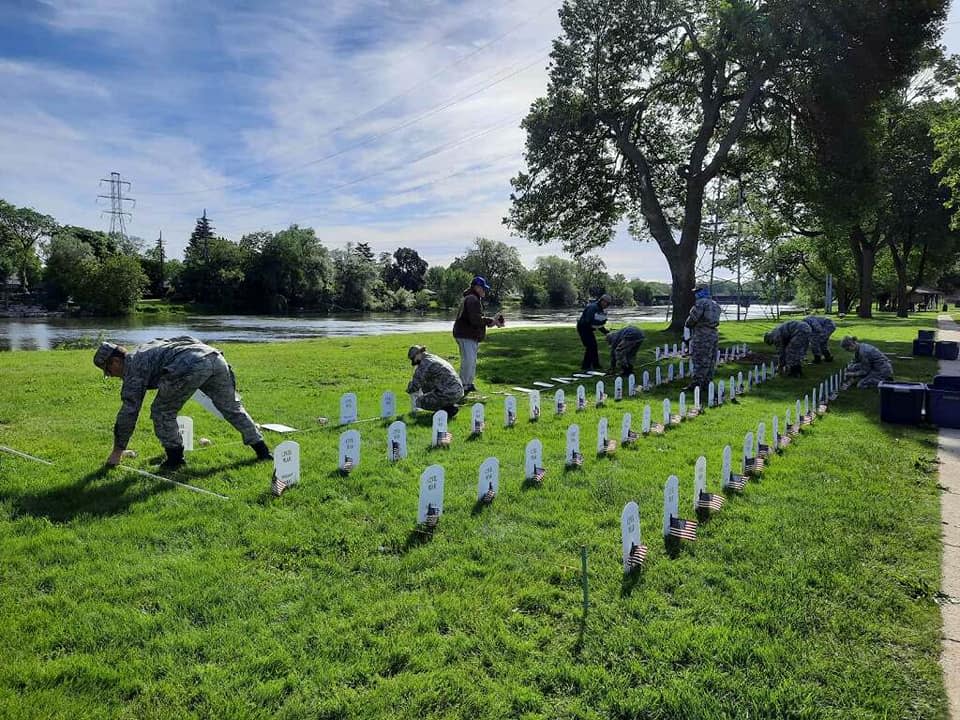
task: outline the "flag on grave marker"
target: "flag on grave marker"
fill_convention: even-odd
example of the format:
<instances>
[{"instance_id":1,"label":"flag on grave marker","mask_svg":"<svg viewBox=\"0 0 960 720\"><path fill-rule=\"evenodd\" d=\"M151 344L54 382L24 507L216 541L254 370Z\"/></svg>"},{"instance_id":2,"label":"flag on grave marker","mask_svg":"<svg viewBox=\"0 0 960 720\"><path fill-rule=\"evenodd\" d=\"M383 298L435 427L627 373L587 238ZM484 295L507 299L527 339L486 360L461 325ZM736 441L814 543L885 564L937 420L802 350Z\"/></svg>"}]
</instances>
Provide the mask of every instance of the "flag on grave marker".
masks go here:
<instances>
[{"instance_id":1,"label":"flag on grave marker","mask_svg":"<svg viewBox=\"0 0 960 720\"><path fill-rule=\"evenodd\" d=\"M664 489L664 504L663 533L664 537L671 537L683 540L695 541L697 525L695 521L679 518L679 480L674 474L667 479Z\"/></svg>"},{"instance_id":2,"label":"flag on grave marker","mask_svg":"<svg viewBox=\"0 0 960 720\"><path fill-rule=\"evenodd\" d=\"M707 462L705 456L699 456L695 464L694 489L694 509L697 511L710 511L714 512L720 510L724 503L724 497L707 492L706 485L706 478Z\"/></svg>"},{"instance_id":3,"label":"flag on grave marker","mask_svg":"<svg viewBox=\"0 0 960 720\"><path fill-rule=\"evenodd\" d=\"M541 484L546 474L546 470L543 466L543 456L542 445L539 439L534 438L528 442L525 448L525 477L537 484Z\"/></svg>"},{"instance_id":4,"label":"flag on grave marker","mask_svg":"<svg viewBox=\"0 0 960 720\"><path fill-rule=\"evenodd\" d=\"M614 398L616 402L622 401L623 397L623 378L618 376L614 382Z\"/></svg>"},{"instance_id":5,"label":"flag on grave marker","mask_svg":"<svg viewBox=\"0 0 960 720\"><path fill-rule=\"evenodd\" d=\"M300 478L300 451L299 444L293 441L284 441L274 448L274 469L271 484L271 488L275 495L280 495L288 488L298 483Z\"/></svg>"},{"instance_id":6,"label":"flag on grave marker","mask_svg":"<svg viewBox=\"0 0 960 720\"><path fill-rule=\"evenodd\" d=\"M539 420L540 416L541 399L539 391L531 391L528 396L529 402L530 421L535 422Z\"/></svg>"},{"instance_id":7,"label":"flag on grave marker","mask_svg":"<svg viewBox=\"0 0 960 720\"><path fill-rule=\"evenodd\" d=\"M417 524L432 529L436 526L443 509L443 499L445 472L443 467L439 465L432 465L423 472L420 479L420 490L418 504Z\"/></svg>"},{"instance_id":8,"label":"flag on grave marker","mask_svg":"<svg viewBox=\"0 0 960 720\"><path fill-rule=\"evenodd\" d=\"M406 426L403 421L397 420L388 427L387 436L387 446L388 460L391 462L395 462L407 457L407 449Z\"/></svg>"},{"instance_id":9,"label":"flag on grave marker","mask_svg":"<svg viewBox=\"0 0 960 720\"><path fill-rule=\"evenodd\" d=\"M635 397L637 389L636 388L636 376L632 373L628 375L628 397Z\"/></svg>"},{"instance_id":10,"label":"flag on grave marker","mask_svg":"<svg viewBox=\"0 0 960 720\"><path fill-rule=\"evenodd\" d=\"M624 414L621 426L621 444L626 445L635 441L640 437L638 433L634 432L631 427L632 423L632 414L628 412Z\"/></svg>"},{"instance_id":11,"label":"flag on grave marker","mask_svg":"<svg viewBox=\"0 0 960 720\"><path fill-rule=\"evenodd\" d=\"M608 438L608 422L606 418L599 418L598 425L597 455L611 454L616 448L616 443Z\"/></svg>"},{"instance_id":12,"label":"flag on grave marker","mask_svg":"<svg viewBox=\"0 0 960 720\"><path fill-rule=\"evenodd\" d=\"M565 393L562 389L556 391L555 396L555 411L557 415L562 415L565 411Z\"/></svg>"},{"instance_id":13,"label":"flag on grave marker","mask_svg":"<svg viewBox=\"0 0 960 720\"><path fill-rule=\"evenodd\" d=\"M582 411L586 409L586 393L584 385L578 385L577 390L577 411Z\"/></svg>"},{"instance_id":14,"label":"flag on grave marker","mask_svg":"<svg viewBox=\"0 0 960 720\"><path fill-rule=\"evenodd\" d=\"M730 445L725 445L722 455L722 459L721 482L724 489L738 492L742 492L745 487L745 478L741 475L736 474L732 472L732 451Z\"/></svg>"},{"instance_id":15,"label":"flag on grave marker","mask_svg":"<svg viewBox=\"0 0 960 720\"><path fill-rule=\"evenodd\" d=\"M448 419L447 412L443 410L437 410L433 416L433 439L434 437L433 447L448 447L452 441L452 435L448 430Z\"/></svg>"},{"instance_id":16,"label":"flag on grave marker","mask_svg":"<svg viewBox=\"0 0 960 720\"><path fill-rule=\"evenodd\" d=\"M338 466L340 471L344 474L348 474L359 464L360 458L361 438L358 430L348 430L341 433L339 441L339 451Z\"/></svg>"},{"instance_id":17,"label":"flag on grave marker","mask_svg":"<svg viewBox=\"0 0 960 720\"><path fill-rule=\"evenodd\" d=\"M508 394L505 399L504 412L504 422L506 427L514 427L516 422L516 397Z\"/></svg>"},{"instance_id":18,"label":"flag on grave marker","mask_svg":"<svg viewBox=\"0 0 960 720\"><path fill-rule=\"evenodd\" d=\"M489 457L481 464L478 474L478 501L484 503L489 504L497 494L499 486L499 460L495 457Z\"/></svg>"}]
</instances>

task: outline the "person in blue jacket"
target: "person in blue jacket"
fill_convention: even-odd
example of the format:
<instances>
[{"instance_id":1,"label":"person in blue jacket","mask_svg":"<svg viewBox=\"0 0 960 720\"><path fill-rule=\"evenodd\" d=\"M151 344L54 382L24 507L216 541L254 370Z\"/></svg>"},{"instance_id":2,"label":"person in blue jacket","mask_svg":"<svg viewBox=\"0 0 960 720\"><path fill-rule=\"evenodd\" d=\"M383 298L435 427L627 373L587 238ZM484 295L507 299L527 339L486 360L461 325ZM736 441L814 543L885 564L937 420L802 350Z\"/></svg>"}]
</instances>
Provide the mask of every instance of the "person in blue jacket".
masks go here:
<instances>
[{"instance_id":1,"label":"person in blue jacket","mask_svg":"<svg viewBox=\"0 0 960 720\"><path fill-rule=\"evenodd\" d=\"M606 308L612 303L612 297L605 293L596 300L587 304L577 323L577 330L585 349L584 355L581 367L582 371L601 370L597 339L594 332L598 331L605 335L609 332L605 326L607 319L605 312Z\"/></svg>"}]
</instances>

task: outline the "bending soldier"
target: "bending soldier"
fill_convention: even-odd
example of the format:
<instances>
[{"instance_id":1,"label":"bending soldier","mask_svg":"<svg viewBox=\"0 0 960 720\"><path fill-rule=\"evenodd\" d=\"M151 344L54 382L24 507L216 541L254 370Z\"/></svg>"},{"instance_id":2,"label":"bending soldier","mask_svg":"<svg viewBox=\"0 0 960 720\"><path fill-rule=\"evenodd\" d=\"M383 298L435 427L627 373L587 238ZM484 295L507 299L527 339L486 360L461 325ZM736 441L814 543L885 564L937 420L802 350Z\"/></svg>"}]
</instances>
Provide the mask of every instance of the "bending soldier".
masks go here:
<instances>
[{"instance_id":1,"label":"bending soldier","mask_svg":"<svg viewBox=\"0 0 960 720\"><path fill-rule=\"evenodd\" d=\"M841 341L841 347L854 353L854 359L847 368L847 376L851 379L859 379L857 388L868 388L875 387L882 381L892 381L894 378L892 365L887 357L873 345L858 341L856 337L848 336Z\"/></svg>"},{"instance_id":2,"label":"bending soldier","mask_svg":"<svg viewBox=\"0 0 960 720\"><path fill-rule=\"evenodd\" d=\"M809 316L803 320L811 327L810 349L814 358L814 363L821 363L821 358L828 362L832 362L833 358L828 345L830 337L837 327L830 318L819 316Z\"/></svg>"},{"instance_id":3,"label":"bending soldier","mask_svg":"<svg viewBox=\"0 0 960 720\"><path fill-rule=\"evenodd\" d=\"M715 373L719 340L718 330L721 314L720 306L712 299L708 288L698 288L695 292L695 302L684 325L691 329L690 352L693 365L693 374L689 385L684 389L691 390L700 385L702 391L706 390Z\"/></svg>"},{"instance_id":4,"label":"bending soldier","mask_svg":"<svg viewBox=\"0 0 960 720\"><path fill-rule=\"evenodd\" d=\"M111 343L102 343L94 355L94 364L108 376L122 378L121 394L122 406L116 418L113 450L107 461L110 466L119 464L132 434L147 390L156 389L157 393L150 409L156 435L167 453L161 469L174 470L184 465L184 449L176 418L183 405L198 390L208 395L218 410L230 424L240 432L244 443L251 446L260 460L271 460L272 456L259 431L240 401L236 391L235 376L220 351L188 336L166 339L158 339L139 346L132 351Z\"/></svg>"},{"instance_id":5,"label":"bending soldier","mask_svg":"<svg viewBox=\"0 0 960 720\"><path fill-rule=\"evenodd\" d=\"M457 414L458 408L455 403L459 402L464 396L464 388L460 378L450 363L442 358L426 352L426 346L414 345L409 348L408 355L412 365L416 367L413 377L407 387L407 392L416 396L415 401L418 408L431 411L445 410L450 420Z\"/></svg>"},{"instance_id":6,"label":"bending soldier","mask_svg":"<svg viewBox=\"0 0 960 720\"><path fill-rule=\"evenodd\" d=\"M638 351L645 337L643 332L634 326L628 326L619 330L608 333L605 337L610 346L610 372L615 373L619 372L626 376L632 373L635 359Z\"/></svg>"},{"instance_id":7,"label":"bending soldier","mask_svg":"<svg viewBox=\"0 0 960 720\"><path fill-rule=\"evenodd\" d=\"M811 328L805 321L793 320L785 322L764 335L764 343L778 347L778 355L779 367L786 370L789 376L798 377L802 375L801 364L808 348L811 334Z\"/></svg>"}]
</instances>

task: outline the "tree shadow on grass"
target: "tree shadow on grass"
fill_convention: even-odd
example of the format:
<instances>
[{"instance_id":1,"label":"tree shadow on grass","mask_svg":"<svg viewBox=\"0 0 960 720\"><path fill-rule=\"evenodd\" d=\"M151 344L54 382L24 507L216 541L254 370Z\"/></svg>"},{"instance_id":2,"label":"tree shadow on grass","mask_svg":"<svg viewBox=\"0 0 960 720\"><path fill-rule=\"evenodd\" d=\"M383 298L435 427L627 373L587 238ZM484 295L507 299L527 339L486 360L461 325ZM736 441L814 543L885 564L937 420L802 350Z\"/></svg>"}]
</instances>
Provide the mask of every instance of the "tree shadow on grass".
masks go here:
<instances>
[{"instance_id":1,"label":"tree shadow on grass","mask_svg":"<svg viewBox=\"0 0 960 720\"><path fill-rule=\"evenodd\" d=\"M144 483L144 478L133 474L122 474L108 467L101 467L80 478L72 484L40 492L18 494L7 491L0 491L0 501L9 501L13 507L13 517L28 516L47 519L56 523L66 523L81 517L101 518L120 514L128 511L131 506L159 493L173 490L174 486L164 483ZM135 492L129 492L130 486L139 486ZM109 482L97 482L110 478Z\"/></svg>"}]
</instances>

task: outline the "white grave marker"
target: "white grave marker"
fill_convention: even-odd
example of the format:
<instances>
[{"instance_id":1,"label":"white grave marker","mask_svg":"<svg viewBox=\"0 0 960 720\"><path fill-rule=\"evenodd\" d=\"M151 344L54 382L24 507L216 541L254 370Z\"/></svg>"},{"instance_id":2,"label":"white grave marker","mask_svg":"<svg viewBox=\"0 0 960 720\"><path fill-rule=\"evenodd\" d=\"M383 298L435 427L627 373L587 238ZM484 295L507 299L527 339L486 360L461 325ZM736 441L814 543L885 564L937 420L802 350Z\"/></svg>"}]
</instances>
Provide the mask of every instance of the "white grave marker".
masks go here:
<instances>
[{"instance_id":1,"label":"white grave marker","mask_svg":"<svg viewBox=\"0 0 960 720\"><path fill-rule=\"evenodd\" d=\"M694 389L694 394L693 398L694 406L694 410L695 414L699 414L702 410L701 399L701 389L698 384Z\"/></svg>"},{"instance_id":2,"label":"white grave marker","mask_svg":"<svg viewBox=\"0 0 960 720\"><path fill-rule=\"evenodd\" d=\"M478 486L477 490L478 498L478 502L488 503L492 502L498 491L499 487L499 460L495 457L488 457L480 466L478 474Z\"/></svg>"},{"instance_id":3,"label":"white grave marker","mask_svg":"<svg viewBox=\"0 0 960 720\"><path fill-rule=\"evenodd\" d=\"M431 528L435 527L442 513L443 508L445 472L443 467L439 465L431 465L421 474L417 519L417 523Z\"/></svg>"},{"instance_id":4,"label":"white grave marker","mask_svg":"<svg viewBox=\"0 0 960 720\"><path fill-rule=\"evenodd\" d=\"M387 457L390 462L395 462L407 458L407 431L406 424L402 421L396 421L389 426L387 436Z\"/></svg>"},{"instance_id":5,"label":"white grave marker","mask_svg":"<svg viewBox=\"0 0 960 720\"><path fill-rule=\"evenodd\" d=\"M687 417L686 392L681 392L679 397L678 410L679 416L681 420Z\"/></svg>"},{"instance_id":6,"label":"white grave marker","mask_svg":"<svg viewBox=\"0 0 960 720\"><path fill-rule=\"evenodd\" d=\"M647 392L650 388L650 378L649 371L645 370L642 375L642 389Z\"/></svg>"},{"instance_id":7,"label":"white grave marker","mask_svg":"<svg viewBox=\"0 0 960 720\"><path fill-rule=\"evenodd\" d=\"M667 382L671 384L674 380L675 372L675 366L672 364L668 366L667 375Z\"/></svg>"},{"instance_id":8,"label":"white grave marker","mask_svg":"<svg viewBox=\"0 0 960 720\"><path fill-rule=\"evenodd\" d=\"M763 468L763 460L755 455L754 436L753 431L748 431L745 436L744 440L742 456L742 474L755 476L759 475Z\"/></svg>"},{"instance_id":9,"label":"white grave marker","mask_svg":"<svg viewBox=\"0 0 960 720\"><path fill-rule=\"evenodd\" d=\"M707 459L703 456L699 456L695 464L694 491L693 502L695 511L708 511L715 512L720 510L726 500L721 496L707 492L706 482L707 466Z\"/></svg>"},{"instance_id":10,"label":"white grave marker","mask_svg":"<svg viewBox=\"0 0 960 720\"><path fill-rule=\"evenodd\" d=\"M340 434L339 445L338 467L340 471L346 474L350 473L355 467L359 465L360 457L361 438L358 430L348 430Z\"/></svg>"},{"instance_id":11,"label":"white grave marker","mask_svg":"<svg viewBox=\"0 0 960 720\"><path fill-rule=\"evenodd\" d=\"M670 475L666 482L664 488L663 537L672 537L684 540L695 541L697 525L695 521L679 518L679 479L674 475Z\"/></svg>"},{"instance_id":12,"label":"white grave marker","mask_svg":"<svg viewBox=\"0 0 960 720\"><path fill-rule=\"evenodd\" d=\"M684 380L685 376L685 364L682 358L678 365L679 378Z\"/></svg>"},{"instance_id":13,"label":"white grave marker","mask_svg":"<svg viewBox=\"0 0 960 720\"><path fill-rule=\"evenodd\" d=\"M643 565L647 554L647 548L642 543L640 526L639 509L636 502L631 501L624 506L621 516L622 555L624 575L628 573Z\"/></svg>"},{"instance_id":14,"label":"white grave marker","mask_svg":"<svg viewBox=\"0 0 960 720\"><path fill-rule=\"evenodd\" d=\"M655 348L655 362L659 362L661 359L661 352L659 346Z\"/></svg>"},{"instance_id":15,"label":"white grave marker","mask_svg":"<svg viewBox=\"0 0 960 720\"><path fill-rule=\"evenodd\" d=\"M390 391L385 391L381 397L381 419L390 419L396 417L396 397L394 393Z\"/></svg>"},{"instance_id":16,"label":"white grave marker","mask_svg":"<svg viewBox=\"0 0 960 720\"><path fill-rule=\"evenodd\" d=\"M679 351L677 343L674 343L673 346L672 350L672 354L673 356L677 356L679 355Z\"/></svg>"},{"instance_id":17,"label":"white grave marker","mask_svg":"<svg viewBox=\"0 0 960 720\"><path fill-rule=\"evenodd\" d=\"M193 395L193 399L206 410L217 418L221 420L225 419L222 413L217 408L210 397L198 389ZM234 396L239 400L239 394Z\"/></svg>"},{"instance_id":18,"label":"white grave marker","mask_svg":"<svg viewBox=\"0 0 960 720\"><path fill-rule=\"evenodd\" d=\"M655 385L659 387L662 383L662 374L661 367L657 366L655 369Z\"/></svg>"},{"instance_id":19,"label":"white grave marker","mask_svg":"<svg viewBox=\"0 0 960 720\"><path fill-rule=\"evenodd\" d=\"M583 457L580 451L580 430L578 425L573 424L568 427L566 435L566 449L565 462L568 467L576 466L577 467L581 466L583 462Z\"/></svg>"},{"instance_id":20,"label":"white grave marker","mask_svg":"<svg viewBox=\"0 0 960 720\"><path fill-rule=\"evenodd\" d=\"M637 392L636 387L636 376L631 373L628 377L628 397L635 397Z\"/></svg>"},{"instance_id":21,"label":"white grave marker","mask_svg":"<svg viewBox=\"0 0 960 720\"><path fill-rule=\"evenodd\" d=\"M485 431L485 408L484 404L478 402L473 405L471 411L471 422L472 434L479 436Z\"/></svg>"},{"instance_id":22,"label":"white grave marker","mask_svg":"<svg viewBox=\"0 0 960 720\"><path fill-rule=\"evenodd\" d=\"M596 385L596 393L595 397L596 407L602 407L606 399L606 395L603 381L598 381Z\"/></svg>"},{"instance_id":23,"label":"white grave marker","mask_svg":"<svg viewBox=\"0 0 960 720\"><path fill-rule=\"evenodd\" d=\"M194 451L194 426L193 419L188 416L177 416L176 420L181 438L182 447L187 451Z\"/></svg>"},{"instance_id":24,"label":"white grave marker","mask_svg":"<svg viewBox=\"0 0 960 720\"><path fill-rule=\"evenodd\" d=\"M439 410L434 413L432 427L432 447L448 447L452 441L452 435L448 431L447 427L448 421L448 416L446 410Z\"/></svg>"},{"instance_id":25,"label":"white grave marker","mask_svg":"<svg viewBox=\"0 0 960 720\"><path fill-rule=\"evenodd\" d=\"M666 358L670 357L670 352L669 345L665 342L662 352L661 357Z\"/></svg>"},{"instance_id":26,"label":"white grave marker","mask_svg":"<svg viewBox=\"0 0 960 720\"><path fill-rule=\"evenodd\" d=\"M529 417L530 421L535 422L539 420L541 412L541 398L539 390L535 390L528 393L529 407Z\"/></svg>"},{"instance_id":27,"label":"white grave marker","mask_svg":"<svg viewBox=\"0 0 960 720\"><path fill-rule=\"evenodd\" d=\"M721 480L723 488L741 492L745 487L745 480L742 475L737 475L732 472L732 451L730 445L726 445L723 450L722 459Z\"/></svg>"},{"instance_id":28,"label":"white grave marker","mask_svg":"<svg viewBox=\"0 0 960 720\"><path fill-rule=\"evenodd\" d=\"M517 418L516 397L508 394L505 399L504 408L504 423L506 427L514 427Z\"/></svg>"},{"instance_id":29,"label":"white grave marker","mask_svg":"<svg viewBox=\"0 0 960 720\"><path fill-rule=\"evenodd\" d=\"M577 411L581 411L586 409L586 393L585 388L582 384L577 387Z\"/></svg>"},{"instance_id":30,"label":"white grave marker","mask_svg":"<svg viewBox=\"0 0 960 720\"><path fill-rule=\"evenodd\" d=\"M597 455L611 453L615 448L615 443L608 438L608 421L605 417L599 419L597 431Z\"/></svg>"},{"instance_id":31,"label":"white grave marker","mask_svg":"<svg viewBox=\"0 0 960 720\"><path fill-rule=\"evenodd\" d=\"M649 404L645 404L644 411L643 410L641 431L643 435L649 434L651 430L651 408Z\"/></svg>"},{"instance_id":32,"label":"white grave marker","mask_svg":"<svg viewBox=\"0 0 960 720\"><path fill-rule=\"evenodd\" d=\"M525 448L525 478L538 484L541 484L546 472L543 461L543 453L541 441L535 438L529 441Z\"/></svg>"},{"instance_id":33,"label":"white grave marker","mask_svg":"<svg viewBox=\"0 0 960 720\"><path fill-rule=\"evenodd\" d=\"M804 417L805 421L811 420L810 407L810 400L809 395L804 395Z\"/></svg>"},{"instance_id":34,"label":"white grave marker","mask_svg":"<svg viewBox=\"0 0 960 720\"><path fill-rule=\"evenodd\" d=\"M274 495L280 495L288 488L298 483L300 479L300 449L298 443L291 441L284 441L274 448L274 471L272 487Z\"/></svg>"},{"instance_id":35,"label":"white grave marker","mask_svg":"<svg viewBox=\"0 0 960 720\"><path fill-rule=\"evenodd\" d=\"M619 376L615 378L614 385L614 400L618 402L623 399L623 378Z\"/></svg>"},{"instance_id":36,"label":"white grave marker","mask_svg":"<svg viewBox=\"0 0 960 720\"><path fill-rule=\"evenodd\" d=\"M767 365L764 363L761 367L761 382L766 382L767 378Z\"/></svg>"},{"instance_id":37,"label":"white grave marker","mask_svg":"<svg viewBox=\"0 0 960 720\"><path fill-rule=\"evenodd\" d=\"M772 449L775 453L779 452L781 448L779 428L779 421L778 416L774 415L772 421Z\"/></svg>"},{"instance_id":38,"label":"white grave marker","mask_svg":"<svg viewBox=\"0 0 960 720\"><path fill-rule=\"evenodd\" d=\"M757 455L766 458L770 453L770 448L766 440L766 427L765 423L761 421L758 425L756 440L757 444L756 447Z\"/></svg>"},{"instance_id":39,"label":"white grave marker","mask_svg":"<svg viewBox=\"0 0 960 720\"><path fill-rule=\"evenodd\" d=\"M716 389L713 381L708 382L708 407L714 407L716 403L715 396Z\"/></svg>"},{"instance_id":40,"label":"white grave marker","mask_svg":"<svg viewBox=\"0 0 960 720\"><path fill-rule=\"evenodd\" d=\"M355 393L349 392L342 395L340 401L340 425L347 424L356 422L358 418L357 411L357 397Z\"/></svg>"},{"instance_id":41,"label":"white grave marker","mask_svg":"<svg viewBox=\"0 0 960 720\"><path fill-rule=\"evenodd\" d=\"M564 414L566 408L565 399L565 392L561 389L556 391L555 396L555 411L558 416Z\"/></svg>"},{"instance_id":42,"label":"white grave marker","mask_svg":"<svg viewBox=\"0 0 960 720\"><path fill-rule=\"evenodd\" d=\"M720 380L717 389L717 406L723 405L724 402L725 386L724 380Z\"/></svg>"},{"instance_id":43,"label":"white grave marker","mask_svg":"<svg viewBox=\"0 0 960 720\"><path fill-rule=\"evenodd\" d=\"M621 425L621 444L626 445L636 441L640 436L632 430L632 414L628 412L624 414Z\"/></svg>"}]
</instances>

